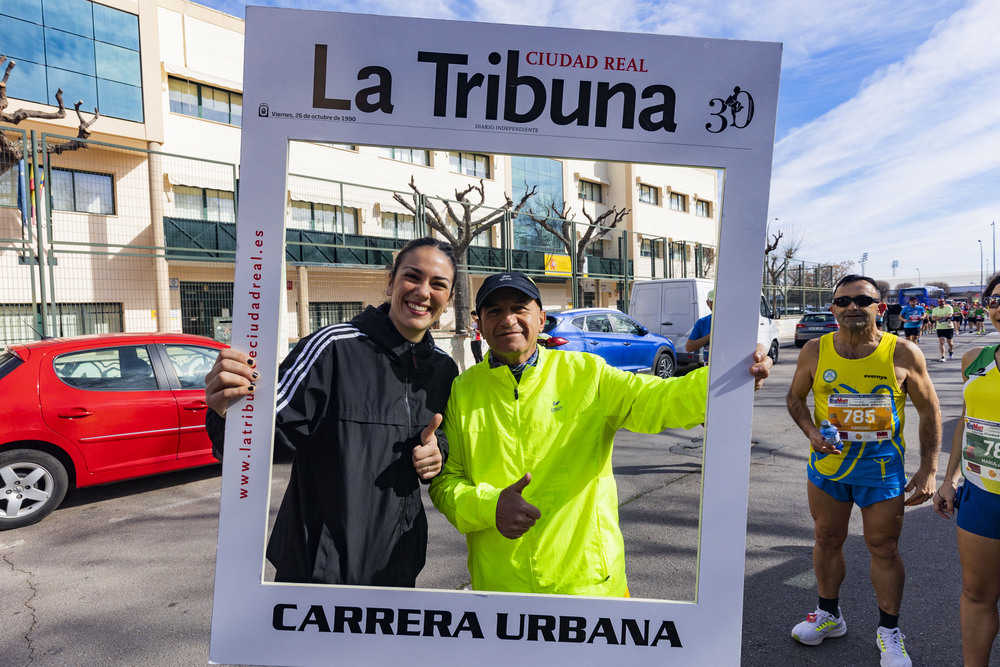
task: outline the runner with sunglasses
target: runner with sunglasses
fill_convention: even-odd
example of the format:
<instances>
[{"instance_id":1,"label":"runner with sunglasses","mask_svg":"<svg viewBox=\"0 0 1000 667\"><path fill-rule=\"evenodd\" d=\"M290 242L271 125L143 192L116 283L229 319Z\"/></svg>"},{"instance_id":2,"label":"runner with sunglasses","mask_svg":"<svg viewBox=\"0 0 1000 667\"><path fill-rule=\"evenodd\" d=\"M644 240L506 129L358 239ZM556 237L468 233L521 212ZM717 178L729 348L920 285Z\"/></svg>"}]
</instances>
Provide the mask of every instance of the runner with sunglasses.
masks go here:
<instances>
[{"instance_id":1,"label":"runner with sunglasses","mask_svg":"<svg viewBox=\"0 0 1000 667\"><path fill-rule=\"evenodd\" d=\"M962 591L960 599L960 621L964 664L968 666L985 666L989 664L991 651L1000 621L997 605L1000 600L1000 578L996 575L1000 564L1000 482L996 479L1000 471L1000 388L1000 344L970 349L962 356L963 396L963 410L953 437L951 452L943 482L934 497L935 510L946 519L957 512L956 526L958 550L962 571ZM1000 273L988 283L983 301L993 326L1000 332ZM966 481L959 488L958 483L963 475Z\"/></svg>"},{"instance_id":2,"label":"runner with sunglasses","mask_svg":"<svg viewBox=\"0 0 1000 667\"><path fill-rule=\"evenodd\" d=\"M881 332L875 325L879 292L873 279L849 274L836 283L832 308L840 330L805 343L786 399L790 415L810 441L811 453L807 471L807 491L815 532L813 561L819 596L818 608L792 629L792 637L805 645L819 645L826 637L842 637L848 629L839 607L839 596L846 569L843 549L854 504L861 508L863 535L871 557L870 577L876 594L880 619L876 637L882 666L903 667L911 665L898 624L904 581L904 568L897 546L903 522L904 505L917 505L929 500L934 492L941 433L939 405L922 353L914 342ZM919 415L920 466L907 484L904 468L904 405L907 395ZM823 438L817 425L825 418L838 428L842 442L832 445ZM812 391L814 406L811 412L806 399Z\"/></svg>"}]
</instances>

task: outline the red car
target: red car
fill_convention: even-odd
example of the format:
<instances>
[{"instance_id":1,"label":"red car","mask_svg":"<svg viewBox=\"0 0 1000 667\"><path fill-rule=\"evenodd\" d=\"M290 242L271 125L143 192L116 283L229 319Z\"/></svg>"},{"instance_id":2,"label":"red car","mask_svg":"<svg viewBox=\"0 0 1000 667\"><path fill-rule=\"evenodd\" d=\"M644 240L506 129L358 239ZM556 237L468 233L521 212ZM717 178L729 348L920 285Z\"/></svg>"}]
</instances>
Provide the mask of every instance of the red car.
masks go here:
<instances>
[{"instance_id":1,"label":"red car","mask_svg":"<svg viewBox=\"0 0 1000 667\"><path fill-rule=\"evenodd\" d=\"M207 406L204 399L204 378L224 344L203 337L183 334L154 333L150 334L109 334L53 339L10 345L0 353L0 531L36 523L58 507L69 489L108 483L170 471L216 463L204 425Z\"/></svg>"}]
</instances>

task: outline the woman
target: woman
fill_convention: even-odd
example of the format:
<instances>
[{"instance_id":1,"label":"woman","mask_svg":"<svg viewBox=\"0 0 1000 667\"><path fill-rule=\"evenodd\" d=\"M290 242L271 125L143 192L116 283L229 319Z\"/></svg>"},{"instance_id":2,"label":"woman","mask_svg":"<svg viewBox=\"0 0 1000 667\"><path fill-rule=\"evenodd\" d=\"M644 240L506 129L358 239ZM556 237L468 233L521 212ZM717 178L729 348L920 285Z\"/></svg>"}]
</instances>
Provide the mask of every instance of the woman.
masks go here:
<instances>
[{"instance_id":1,"label":"woman","mask_svg":"<svg viewBox=\"0 0 1000 667\"><path fill-rule=\"evenodd\" d=\"M412 587L426 559L427 525L418 484L440 473L448 446L438 428L457 369L455 362L435 345L428 329L439 319L453 294L456 265L451 246L428 237L411 241L398 253L387 282L388 303L368 308L350 322L326 327L302 339L280 365L276 402L276 442L293 450L291 476L268 543L267 558L276 568L276 581L289 582ZM228 402L254 392L256 375L253 360L231 349L222 351L206 379L207 427L214 444L221 451Z\"/></svg>"},{"instance_id":2,"label":"woman","mask_svg":"<svg viewBox=\"0 0 1000 667\"><path fill-rule=\"evenodd\" d=\"M1000 482L995 476L1000 469L1000 346L994 345L968 351L963 355L964 403L960 427L956 429L944 482L934 496L935 511L947 518L957 510L957 538L963 583L960 601L960 617L964 665L989 665L991 647L1000 626L997 605L1000 600ZM1000 331L1000 273L988 283L983 299L992 325ZM964 474L965 482L959 490L958 481Z\"/></svg>"}]
</instances>

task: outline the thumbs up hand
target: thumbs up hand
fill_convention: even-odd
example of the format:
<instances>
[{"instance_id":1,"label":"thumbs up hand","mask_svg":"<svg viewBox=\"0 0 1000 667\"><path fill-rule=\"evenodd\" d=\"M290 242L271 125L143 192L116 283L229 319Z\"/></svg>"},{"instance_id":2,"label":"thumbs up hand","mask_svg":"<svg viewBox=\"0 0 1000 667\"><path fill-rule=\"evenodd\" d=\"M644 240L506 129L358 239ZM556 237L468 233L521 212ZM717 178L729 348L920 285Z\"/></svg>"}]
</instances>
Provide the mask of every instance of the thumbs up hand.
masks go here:
<instances>
[{"instance_id":1,"label":"thumbs up hand","mask_svg":"<svg viewBox=\"0 0 1000 667\"><path fill-rule=\"evenodd\" d=\"M438 413L433 416L427 426L420 433L420 444L414 447L412 454L413 465L419 477L424 480L429 480L438 474L442 468L442 459L435 432L442 422L443 416Z\"/></svg>"},{"instance_id":2,"label":"thumbs up hand","mask_svg":"<svg viewBox=\"0 0 1000 667\"><path fill-rule=\"evenodd\" d=\"M522 478L502 491L498 500L496 512L496 523L498 531L505 537L509 539L518 539L532 527L541 516L540 510L523 499L522 494L523 489L531 482L531 473L526 473Z\"/></svg>"}]
</instances>

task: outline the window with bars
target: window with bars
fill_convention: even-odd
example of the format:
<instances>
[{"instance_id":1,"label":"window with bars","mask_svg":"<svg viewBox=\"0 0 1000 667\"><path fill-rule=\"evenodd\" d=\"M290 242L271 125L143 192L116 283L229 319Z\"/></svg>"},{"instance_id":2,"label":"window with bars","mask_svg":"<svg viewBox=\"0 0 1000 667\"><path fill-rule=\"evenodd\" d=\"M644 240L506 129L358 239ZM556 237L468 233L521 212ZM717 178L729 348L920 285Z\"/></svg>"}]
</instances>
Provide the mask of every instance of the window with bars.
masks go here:
<instances>
[{"instance_id":1,"label":"window with bars","mask_svg":"<svg viewBox=\"0 0 1000 667\"><path fill-rule=\"evenodd\" d=\"M489 155L475 153L461 152L453 152L449 154L450 170L456 173L481 178L491 178L491 173L490 167L491 163L491 159Z\"/></svg>"},{"instance_id":2,"label":"window with bars","mask_svg":"<svg viewBox=\"0 0 1000 667\"><path fill-rule=\"evenodd\" d=\"M602 187L600 183L584 180L579 180L579 198L582 199L599 203L602 203Z\"/></svg>"},{"instance_id":3,"label":"window with bars","mask_svg":"<svg viewBox=\"0 0 1000 667\"><path fill-rule=\"evenodd\" d=\"M290 226L294 228L333 233L357 233L358 209L314 202L292 201Z\"/></svg>"},{"instance_id":4,"label":"window with bars","mask_svg":"<svg viewBox=\"0 0 1000 667\"><path fill-rule=\"evenodd\" d=\"M309 316L311 332L326 326L349 321L362 312L363 306L361 302L310 302L309 307Z\"/></svg>"},{"instance_id":5,"label":"window with bars","mask_svg":"<svg viewBox=\"0 0 1000 667\"><path fill-rule=\"evenodd\" d=\"M659 188L645 184L640 184L639 189L639 198L640 202L657 205L660 203Z\"/></svg>"},{"instance_id":6,"label":"window with bars","mask_svg":"<svg viewBox=\"0 0 1000 667\"><path fill-rule=\"evenodd\" d=\"M241 127L242 107L242 94L199 83L168 76L169 98L169 108L171 112Z\"/></svg>"},{"instance_id":7,"label":"window with bars","mask_svg":"<svg viewBox=\"0 0 1000 667\"><path fill-rule=\"evenodd\" d=\"M682 212L687 212L688 208L688 200L687 195L674 192L670 192L669 206L671 210Z\"/></svg>"},{"instance_id":8,"label":"window with bars","mask_svg":"<svg viewBox=\"0 0 1000 667\"><path fill-rule=\"evenodd\" d=\"M175 217L216 222L235 223L235 197L233 192L204 188L184 186L173 186L174 199L173 204Z\"/></svg>"},{"instance_id":9,"label":"window with bars","mask_svg":"<svg viewBox=\"0 0 1000 667\"><path fill-rule=\"evenodd\" d=\"M110 215L115 215L114 180L112 175L107 174L52 168L51 173L50 196L53 210Z\"/></svg>"}]
</instances>

